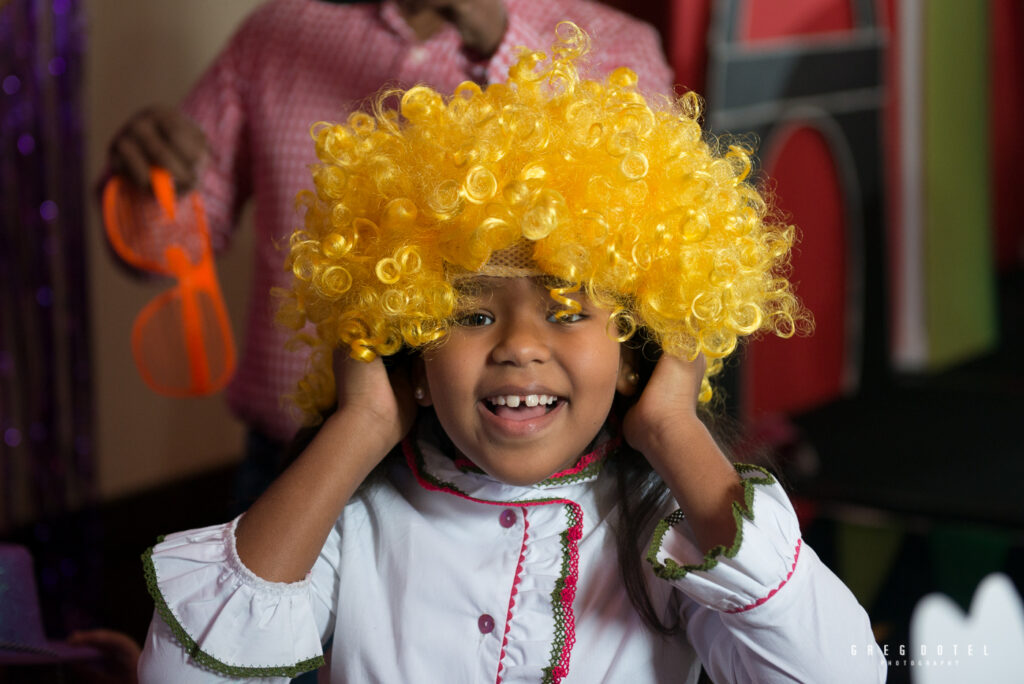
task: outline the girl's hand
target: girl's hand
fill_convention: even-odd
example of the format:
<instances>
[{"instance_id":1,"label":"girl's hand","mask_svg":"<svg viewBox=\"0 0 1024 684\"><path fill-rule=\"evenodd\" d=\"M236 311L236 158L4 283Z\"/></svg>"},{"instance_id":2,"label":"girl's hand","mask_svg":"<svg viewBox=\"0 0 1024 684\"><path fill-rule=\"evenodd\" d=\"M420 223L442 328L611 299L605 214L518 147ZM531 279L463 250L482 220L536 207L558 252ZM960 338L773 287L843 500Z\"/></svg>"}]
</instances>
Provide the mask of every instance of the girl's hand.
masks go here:
<instances>
[{"instance_id":1,"label":"girl's hand","mask_svg":"<svg viewBox=\"0 0 1024 684\"><path fill-rule=\"evenodd\" d=\"M398 368L390 375L379 358L369 363L353 360L336 351L333 360L339 408L326 419L317 434L294 463L282 473L241 519L236 529L236 543L239 556L245 566L264 579L277 582L292 582L302 580L313 566L333 525L344 507L363 481L411 428L416 410L406 368Z\"/></svg>"},{"instance_id":2,"label":"girl's hand","mask_svg":"<svg viewBox=\"0 0 1024 684\"><path fill-rule=\"evenodd\" d=\"M654 371L640 398L626 414L623 421L623 435L627 442L650 459L658 451L660 446L670 442L673 435L699 421L696 412L697 400L707 364L702 353L693 362L665 354L658 360Z\"/></svg>"},{"instance_id":3,"label":"girl's hand","mask_svg":"<svg viewBox=\"0 0 1024 684\"><path fill-rule=\"evenodd\" d=\"M743 486L735 470L697 416L696 405L706 365L703 355L691 362L664 354L657 364L650 380L636 404L627 413L623 422L624 439L644 455L669 488L684 513L700 547L705 552L719 545L729 546L736 540L736 527L731 505L743 498Z\"/></svg>"},{"instance_id":4,"label":"girl's hand","mask_svg":"<svg viewBox=\"0 0 1024 684\"><path fill-rule=\"evenodd\" d=\"M357 425L365 425L366 432L379 438L379 448L382 458L408 433L414 421L417 409L413 396L407 368L399 367L389 373L379 357L368 363L352 359L342 349L334 353L333 366L337 391L338 409L336 415L343 414Z\"/></svg>"}]
</instances>

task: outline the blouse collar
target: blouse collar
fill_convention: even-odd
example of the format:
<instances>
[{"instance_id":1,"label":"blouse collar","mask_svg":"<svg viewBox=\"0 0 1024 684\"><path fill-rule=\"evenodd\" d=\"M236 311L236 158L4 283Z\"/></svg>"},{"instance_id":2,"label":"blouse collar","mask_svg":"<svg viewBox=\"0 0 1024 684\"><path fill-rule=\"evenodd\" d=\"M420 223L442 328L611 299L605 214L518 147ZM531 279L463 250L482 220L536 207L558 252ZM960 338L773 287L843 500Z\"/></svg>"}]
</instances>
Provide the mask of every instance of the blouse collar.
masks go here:
<instances>
[{"instance_id":1,"label":"blouse collar","mask_svg":"<svg viewBox=\"0 0 1024 684\"><path fill-rule=\"evenodd\" d=\"M592 483L600 473L608 457L621 444L621 437L603 430L596 441L597 446L591 451L581 456L573 466L558 472L538 483L526 486L508 484L492 478L465 458L453 458L443 453L433 440L423 433L430 433L421 429L417 438L407 437L402 444L403 455L421 487L431 490L444 491L465 498L490 502L518 502L544 500L564 497L571 498L574 489Z\"/></svg>"}]
</instances>

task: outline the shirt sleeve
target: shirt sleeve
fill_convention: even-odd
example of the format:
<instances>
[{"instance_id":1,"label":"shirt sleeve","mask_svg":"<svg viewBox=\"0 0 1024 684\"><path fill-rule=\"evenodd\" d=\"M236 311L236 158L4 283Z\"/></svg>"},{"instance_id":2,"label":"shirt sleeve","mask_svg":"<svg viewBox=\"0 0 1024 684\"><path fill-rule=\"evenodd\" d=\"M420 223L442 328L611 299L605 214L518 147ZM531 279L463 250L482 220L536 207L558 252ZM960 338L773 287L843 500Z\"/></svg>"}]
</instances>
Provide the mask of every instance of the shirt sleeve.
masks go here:
<instances>
[{"instance_id":1,"label":"shirt sleeve","mask_svg":"<svg viewBox=\"0 0 1024 684\"><path fill-rule=\"evenodd\" d=\"M745 500L734 505L738 534L730 548L720 546L701 554L694 536L679 510L659 523L647 555L656 575L673 583L685 597L682 610L687 636L714 681L749 682L885 682L886 664L874 640L867 614L849 590L801 539L797 518L783 489L766 470L751 466L736 466L744 481Z\"/></svg>"},{"instance_id":2,"label":"shirt sleeve","mask_svg":"<svg viewBox=\"0 0 1024 684\"><path fill-rule=\"evenodd\" d=\"M298 583L275 583L259 578L241 563L235 547L235 522L169 535L143 555L146 580L156 608L139 667L141 682L213 682L246 680L286 682L297 674L320 667L324 663L322 643L329 635L337 589L337 575L331 554L337 555L339 531L336 525L310 575Z\"/></svg>"},{"instance_id":3,"label":"shirt sleeve","mask_svg":"<svg viewBox=\"0 0 1024 684\"><path fill-rule=\"evenodd\" d=\"M630 68L638 75L638 89L645 94L673 94L675 85L673 73L665 58L659 33L651 25L638 21L633 21L619 34L613 36L611 40L601 41L598 46L602 54L601 58L602 70L608 72L623 65Z\"/></svg>"},{"instance_id":4,"label":"shirt sleeve","mask_svg":"<svg viewBox=\"0 0 1024 684\"><path fill-rule=\"evenodd\" d=\"M242 206L252 193L251 157L248 113L249 89L259 80L248 71L259 62L259 32L261 23L258 11L247 19L196 83L181 104L181 110L198 124L206 137L208 149L200 170L196 186L204 201L213 248L219 252L228 246Z\"/></svg>"}]
</instances>

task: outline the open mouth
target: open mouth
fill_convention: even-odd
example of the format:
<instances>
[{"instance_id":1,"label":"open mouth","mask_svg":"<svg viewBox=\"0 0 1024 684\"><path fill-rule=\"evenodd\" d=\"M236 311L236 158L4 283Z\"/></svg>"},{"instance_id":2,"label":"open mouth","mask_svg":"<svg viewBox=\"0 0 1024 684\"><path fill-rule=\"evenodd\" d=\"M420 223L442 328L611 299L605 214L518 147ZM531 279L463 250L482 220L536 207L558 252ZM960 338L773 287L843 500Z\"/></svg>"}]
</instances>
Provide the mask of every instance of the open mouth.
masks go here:
<instances>
[{"instance_id":1,"label":"open mouth","mask_svg":"<svg viewBox=\"0 0 1024 684\"><path fill-rule=\"evenodd\" d=\"M528 395L499 395L485 398L483 402L485 407L491 412L499 417L512 420L527 420L547 414L566 401L564 398L552 395L538 394Z\"/></svg>"}]
</instances>

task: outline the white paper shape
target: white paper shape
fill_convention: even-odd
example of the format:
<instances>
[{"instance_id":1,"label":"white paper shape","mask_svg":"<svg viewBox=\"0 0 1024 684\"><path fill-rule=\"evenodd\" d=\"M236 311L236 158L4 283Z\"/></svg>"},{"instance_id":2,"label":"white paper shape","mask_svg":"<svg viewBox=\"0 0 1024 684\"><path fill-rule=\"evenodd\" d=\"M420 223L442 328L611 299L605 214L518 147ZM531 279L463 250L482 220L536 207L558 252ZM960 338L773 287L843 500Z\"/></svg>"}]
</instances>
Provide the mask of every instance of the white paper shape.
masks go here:
<instances>
[{"instance_id":1,"label":"white paper shape","mask_svg":"<svg viewBox=\"0 0 1024 684\"><path fill-rule=\"evenodd\" d=\"M908 658L913 684L1021 684L1024 680L1024 604L1012 581L1004 573L993 573L980 582L972 599L969 613L965 615L958 605L944 594L931 594L921 599L915 608L911 619Z\"/></svg>"}]
</instances>

